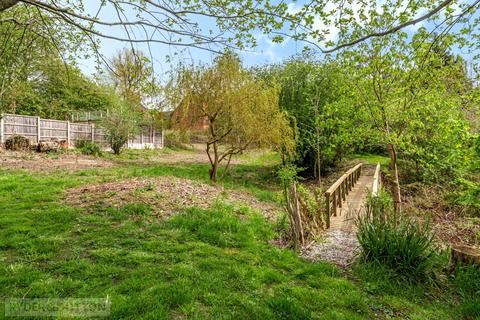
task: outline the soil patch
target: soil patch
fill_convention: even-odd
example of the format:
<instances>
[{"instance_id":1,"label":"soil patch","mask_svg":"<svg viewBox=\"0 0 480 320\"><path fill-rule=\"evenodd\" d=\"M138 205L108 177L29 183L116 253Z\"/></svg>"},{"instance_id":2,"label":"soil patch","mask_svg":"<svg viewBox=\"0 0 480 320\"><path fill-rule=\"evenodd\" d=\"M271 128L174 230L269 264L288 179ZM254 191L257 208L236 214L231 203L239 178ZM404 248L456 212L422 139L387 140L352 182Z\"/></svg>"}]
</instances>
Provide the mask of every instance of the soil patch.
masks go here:
<instances>
[{"instance_id":1,"label":"soil patch","mask_svg":"<svg viewBox=\"0 0 480 320\"><path fill-rule=\"evenodd\" d=\"M103 159L90 156L66 153L52 154L46 154L31 152L23 152L1 151L0 154L0 168L15 169L21 169L31 171L47 171L64 170L71 171L82 170L92 168L106 168L115 165L111 162Z\"/></svg>"},{"instance_id":2,"label":"soil patch","mask_svg":"<svg viewBox=\"0 0 480 320\"><path fill-rule=\"evenodd\" d=\"M173 151L168 149L160 150L158 152L150 153L146 153L130 159L122 159L118 161L123 162L132 162L144 164L168 164L166 165L175 164L175 165L182 164L190 164L194 163L209 164L210 162L207 154L205 150L205 145L197 144L193 144L191 149ZM243 163L240 159L233 157L230 162L232 166L233 165ZM222 162L223 166L227 162Z\"/></svg>"},{"instance_id":3,"label":"soil patch","mask_svg":"<svg viewBox=\"0 0 480 320\"><path fill-rule=\"evenodd\" d=\"M442 198L442 192L438 187L430 186L426 186L419 183L413 183L402 187L404 195L404 208L405 212L412 214L423 220L428 220L432 230L442 246L447 247L453 245L466 245L480 247L480 217L472 217L462 212L462 208L450 205Z\"/></svg>"},{"instance_id":4,"label":"soil patch","mask_svg":"<svg viewBox=\"0 0 480 320\"><path fill-rule=\"evenodd\" d=\"M206 209L210 208L215 199L223 199L233 204L246 205L261 212L268 219L275 220L283 209L278 205L257 200L253 195L245 192L226 190L219 186L214 186L190 180L173 177L161 177L157 178L138 178L93 185L89 185L68 190L66 202L75 207L87 208L96 206L120 208L128 204L137 203L142 203L150 206L159 217L167 217L179 212L182 208L194 206Z\"/></svg>"}]
</instances>

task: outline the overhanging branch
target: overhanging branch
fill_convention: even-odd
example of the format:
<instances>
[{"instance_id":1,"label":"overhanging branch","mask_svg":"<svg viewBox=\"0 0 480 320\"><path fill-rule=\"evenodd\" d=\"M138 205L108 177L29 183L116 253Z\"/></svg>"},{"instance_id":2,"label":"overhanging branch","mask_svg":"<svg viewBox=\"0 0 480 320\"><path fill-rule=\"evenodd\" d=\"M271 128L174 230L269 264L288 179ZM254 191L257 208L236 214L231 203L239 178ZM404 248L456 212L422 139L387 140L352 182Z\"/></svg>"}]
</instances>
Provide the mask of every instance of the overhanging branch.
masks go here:
<instances>
[{"instance_id":1,"label":"overhanging branch","mask_svg":"<svg viewBox=\"0 0 480 320\"><path fill-rule=\"evenodd\" d=\"M418 18L399 24L396 26L391 28L384 31L371 33L364 36L356 39L352 41L342 44L330 49L323 49L322 52L325 53L331 53L339 50L343 48L350 47L365 41L371 38L382 37L396 32L409 26L414 25L418 23L428 19L441 11L450 4L454 2L454 0L445 0L436 7L430 11L423 15Z\"/></svg>"}]
</instances>

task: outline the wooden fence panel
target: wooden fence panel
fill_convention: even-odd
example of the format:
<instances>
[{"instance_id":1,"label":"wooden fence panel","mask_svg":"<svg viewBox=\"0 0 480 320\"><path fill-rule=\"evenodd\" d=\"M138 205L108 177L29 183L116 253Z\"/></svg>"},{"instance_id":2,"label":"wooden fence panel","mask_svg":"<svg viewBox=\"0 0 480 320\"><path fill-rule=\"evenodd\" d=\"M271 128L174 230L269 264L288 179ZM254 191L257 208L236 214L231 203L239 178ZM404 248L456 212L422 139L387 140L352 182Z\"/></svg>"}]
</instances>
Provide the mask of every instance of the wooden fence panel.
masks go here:
<instances>
[{"instance_id":1,"label":"wooden fence panel","mask_svg":"<svg viewBox=\"0 0 480 320\"><path fill-rule=\"evenodd\" d=\"M164 138L163 137L163 133L161 130L160 132L154 131L154 136L153 134L154 140L154 146L157 148L163 148Z\"/></svg>"},{"instance_id":2,"label":"wooden fence panel","mask_svg":"<svg viewBox=\"0 0 480 320\"><path fill-rule=\"evenodd\" d=\"M41 119L35 116L27 116L11 114L4 114L0 116L0 143L2 143L11 136L20 135L29 139L32 143L36 143L42 140L50 140L54 139L63 140L67 140L69 146L74 147L77 141L82 140L92 141L104 147L108 147L105 131L100 127L96 127L95 124L83 123L73 123L66 121L47 119ZM150 126L141 126L139 134L129 139L128 146L134 148L163 148L163 132L158 132Z\"/></svg>"},{"instance_id":3,"label":"wooden fence panel","mask_svg":"<svg viewBox=\"0 0 480 320\"><path fill-rule=\"evenodd\" d=\"M3 139L4 141L10 137L16 135L20 135L25 137L29 139L33 143L38 142L38 122L39 118L33 116L11 115L4 115L3 120Z\"/></svg>"},{"instance_id":4,"label":"wooden fence panel","mask_svg":"<svg viewBox=\"0 0 480 320\"><path fill-rule=\"evenodd\" d=\"M41 119L40 122L40 140L48 140L55 139L64 140L68 140L68 121L53 120Z\"/></svg>"},{"instance_id":5,"label":"wooden fence panel","mask_svg":"<svg viewBox=\"0 0 480 320\"><path fill-rule=\"evenodd\" d=\"M141 136L138 134L136 135L132 137L131 137L129 141L134 144L140 144L141 142Z\"/></svg>"},{"instance_id":6,"label":"wooden fence panel","mask_svg":"<svg viewBox=\"0 0 480 320\"><path fill-rule=\"evenodd\" d=\"M142 143L146 143L150 144L153 143L153 129L150 127L142 127L141 132L142 137L141 138Z\"/></svg>"},{"instance_id":7,"label":"wooden fence panel","mask_svg":"<svg viewBox=\"0 0 480 320\"><path fill-rule=\"evenodd\" d=\"M106 136L102 128L95 127L94 130L94 142L100 145L105 147L108 146L108 142L106 138Z\"/></svg>"},{"instance_id":8,"label":"wooden fence panel","mask_svg":"<svg viewBox=\"0 0 480 320\"><path fill-rule=\"evenodd\" d=\"M92 139L92 126L89 124L70 123L70 139L73 146L75 146L75 143L80 140L87 140L91 141Z\"/></svg>"}]
</instances>

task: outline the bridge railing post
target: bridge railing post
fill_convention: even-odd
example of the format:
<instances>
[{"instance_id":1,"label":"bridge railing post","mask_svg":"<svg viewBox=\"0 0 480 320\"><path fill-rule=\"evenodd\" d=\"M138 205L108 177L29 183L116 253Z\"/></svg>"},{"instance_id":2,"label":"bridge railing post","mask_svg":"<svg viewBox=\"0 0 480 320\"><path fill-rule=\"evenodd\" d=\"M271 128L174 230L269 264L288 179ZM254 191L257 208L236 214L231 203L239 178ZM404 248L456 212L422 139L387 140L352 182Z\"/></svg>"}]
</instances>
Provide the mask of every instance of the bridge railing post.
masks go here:
<instances>
[{"instance_id":1,"label":"bridge railing post","mask_svg":"<svg viewBox=\"0 0 480 320\"><path fill-rule=\"evenodd\" d=\"M348 193L352 190L356 182L357 182L361 175L362 164L360 163L354 167L349 170L336 181L325 193L326 216L325 218L326 224L326 228L330 228L330 218L332 215L336 217L337 215L337 207L342 208L344 200L346 201Z\"/></svg>"},{"instance_id":2,"label":"bridge railing post","mask_svg":"<svg viewBox=\"0 0 480 320\"><path fill-rule=\"evenodd\" d=\"M381 168L379 163L377 163L373 179L372 190L372 194L373 196L377 196L380 190L381 186L381 174L380 170Z\"/></svg>"},{"instance_id":3,"label":"bridge railing post","mask_svg":"<svg viewBox=\"0 0 480 320\"><path fill-rule=\"evenodd\" d=\"M342 190L341 185L337 190L337 199L339 208L342 208L342 202L343 198L341 190ZM340 213L341 215L341 212Z\"/></svg>"},{"instance_id":4,"label":"bridge railing post","mask_svg":"<svg viewBox=\"0 0 480 320\"><path fill-rule=\"evenodd\" d=\"M337 199L335 191L332 195L332 202L333 216L337 217Z\"/></svg>"},{"instance_id":5,"label":"bridge railing post","mask_svg":"<svg viewBox=\"0 0 480 320\"><path fill-rule=\"evenodd\" d=\"M325 193L326 209L326 227L327 229L330 228L330 197L329 193Z\"/></svg>"}]
</instances>

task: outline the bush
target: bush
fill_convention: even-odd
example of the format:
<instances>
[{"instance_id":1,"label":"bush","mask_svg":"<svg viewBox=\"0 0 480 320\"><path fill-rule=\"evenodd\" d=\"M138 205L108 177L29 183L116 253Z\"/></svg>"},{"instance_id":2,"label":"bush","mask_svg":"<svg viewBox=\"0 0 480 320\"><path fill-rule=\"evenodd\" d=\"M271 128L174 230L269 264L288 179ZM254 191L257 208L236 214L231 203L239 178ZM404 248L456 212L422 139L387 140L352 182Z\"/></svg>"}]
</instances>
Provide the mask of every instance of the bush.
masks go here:
<instances>
[{"instance_id":1,"label":"bush","mask_svg":"<svg viewBox=\"0 0 480 320\"><path fill-rule=\"evenodd\" d=\"M30 150L31 145L29 139L26 138L22 136L16 135L6 139L5 144L5 149L15 151L26 151Z\"/></svg>"},{"instance_id":2,"label":"bush","mask_svg":"<svg viewBox=\"0 0 480 320\"><path fill-rule=\"evenodd\" d=\"M191 144L191 133L189 132L182 132L175 130L167 130L169 131L165 131L164 142L164 146L166 147L176 149L174 148L181 149L189 149L188 145Z\"/></svg>"},{"instance_id":3,"label":"bush","mask_svg":"<svg viewBox=\"0 0 480 320\"><path fill-rule=\"evenodd\" d=\"M405 280L423 281L431 278L439 260L439 256L435 251L434 238L427 223L421 223L408 216L395 214L392 208L392 201L383 190L378 197L368 196L365 215L359 215L356 221L358 241L362 249L362 257L365 262L381 264L394 272Z\"/></svg>"},{"instance_id":4,"label":"bush","mask_svg":"<svg viewBox=\"0 0 480 320\"><path fill-rule=\"evenodd\" d=\"M449 200L453 203L462 206L465 213L470 214L474 216L480 216L480 178L476 181L472 181L465 179L459 178L454 181L455 185L455 188L453 188L449 191L448 196Z\"/></svg>"},{"instance_id":5,"label":"bush","mask_svg":"<svg viewBox=\"0 0 480 320\"><path fill-rule=\"evenodd\" d=\"M101 149L99 145L91 141L87 140L80 140L76 142L75 146L82 154L100 156L102 153Z\"/></svg>"},{"instance_id":6,"label":"bush","mask_svg":"<svg viewBox=\"0 0 480 320\"><path fill-rule=\"evenodd\" d=\"M118 155L128 142L129 137L135 136L139 130L139 123L141 119L141 114L126 104L122 106L117 106L110 109L107 116L103 120L101 125L105 131L106 139L114 153L114 154Z\"/></svg>"}]
</instances>

